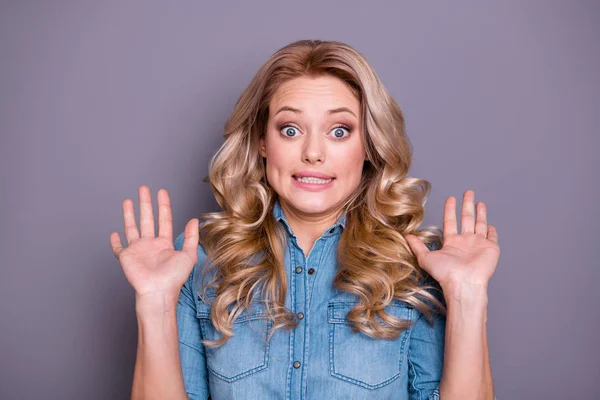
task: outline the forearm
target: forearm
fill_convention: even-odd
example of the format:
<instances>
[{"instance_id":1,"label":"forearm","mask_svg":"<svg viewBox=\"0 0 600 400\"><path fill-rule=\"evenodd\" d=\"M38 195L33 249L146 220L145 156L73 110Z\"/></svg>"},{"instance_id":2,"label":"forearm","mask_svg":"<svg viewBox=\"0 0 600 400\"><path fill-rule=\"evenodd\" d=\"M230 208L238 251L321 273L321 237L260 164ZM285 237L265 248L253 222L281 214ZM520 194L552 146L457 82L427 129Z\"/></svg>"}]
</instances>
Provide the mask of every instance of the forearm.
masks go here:
<instances>
[{"instance_id":1,"label":"forearm","mask_svg":"<svg viewBox=\"0 0 600 400\"><path fill-rule=\"evenodd\" d=\"M490 400L494 399L488 348L486 324L487 320L487 295L486 290L467 290L463 288L455 290L446 296L447 310L443 371L440 386L440 399L445 400L459 399L464 400Z\"/></svg>"},{"instance_id":2,"label":"forearm","mask_svg":"<svg viewBox=\"0 0 600 400\"><path fill-rule=\"evenodd\" d=\"M148 299L143 301L136 301L136 311L138 323L138 348L132 393L132 399L188 399L184 385L180 362L176 312L177 300L161 299Z\"/></svg>"},{"instance_id":3,"label":"forearm","mask_svg":"<svg viewBox=\"0 0 600 400\"><path fill-rule=\"evenodd\" d=\"M484 399L486 395L490 399L495 399L494 392L493 382L491 370L491 363L489 354L489 350L487 338L487 312L486 314L486 321L484 324L484 337L483 335L484 343L484 351L485 349L484 358L484 380L483 387Z\"/></svg>"},{"instance_id":4,"label":"forearm","mask_svg":"<svg viewBox=\"0 0 600 400\"><path fill-rule=\"evenodd\" d=\"M138 323L138 338L136 354L136 360L135 364L133 381L133 385L131 393L131 399L143 399L142 376L143 375L142 368L142 350L141 346L142 338L142 330Z\"/></svg>"}]
</instances>

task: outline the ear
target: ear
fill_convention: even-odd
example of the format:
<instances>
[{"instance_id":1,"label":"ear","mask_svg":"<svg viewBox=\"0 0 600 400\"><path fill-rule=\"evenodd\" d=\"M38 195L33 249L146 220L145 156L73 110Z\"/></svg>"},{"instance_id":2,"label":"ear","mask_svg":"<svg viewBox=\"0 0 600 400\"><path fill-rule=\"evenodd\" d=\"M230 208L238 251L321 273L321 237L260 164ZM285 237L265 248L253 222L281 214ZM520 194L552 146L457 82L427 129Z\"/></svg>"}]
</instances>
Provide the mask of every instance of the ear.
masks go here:
<instances>
[{"instance_id":1,"label":"ear","mask_svg":"<svg viewBox=\"0 0 600 400\"><path fill-rule=\"evenodd\" d=\"M259 149L260 155L264 158L266 158L266 150L265 137L263 136L262 135L259 139Z\"/></svg>"}]
</instances>

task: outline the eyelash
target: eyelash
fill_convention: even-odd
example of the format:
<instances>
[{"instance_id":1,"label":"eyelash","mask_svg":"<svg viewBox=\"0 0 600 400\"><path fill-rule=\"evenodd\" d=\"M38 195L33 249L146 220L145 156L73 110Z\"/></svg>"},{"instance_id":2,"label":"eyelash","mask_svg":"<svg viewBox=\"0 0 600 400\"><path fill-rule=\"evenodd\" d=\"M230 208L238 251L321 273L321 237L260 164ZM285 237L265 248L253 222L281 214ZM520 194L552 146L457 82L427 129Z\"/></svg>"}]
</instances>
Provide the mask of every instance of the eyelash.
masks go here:
<instances>
[{"instance_id":1,"label":"eyelash","mask_svg":"<svg viewBox=\"0 0 600 400\"><path fill-rule=\"evenodd\" d=\"M348 135L344 137L340 138L333 137L335 141L336 140L342 140L347 139L349 135L352 131L352 127L344 124L338 124L332 128L332 130L340 128L346 129L348 131ZM278 127L279 131L280 131L285 128L291 127L295 129L299 129L298 128L290 124L283 124ZM283 135L285 138L292 139L295 137L290 137L286 135Z\"/></svg>"}]
</instances>

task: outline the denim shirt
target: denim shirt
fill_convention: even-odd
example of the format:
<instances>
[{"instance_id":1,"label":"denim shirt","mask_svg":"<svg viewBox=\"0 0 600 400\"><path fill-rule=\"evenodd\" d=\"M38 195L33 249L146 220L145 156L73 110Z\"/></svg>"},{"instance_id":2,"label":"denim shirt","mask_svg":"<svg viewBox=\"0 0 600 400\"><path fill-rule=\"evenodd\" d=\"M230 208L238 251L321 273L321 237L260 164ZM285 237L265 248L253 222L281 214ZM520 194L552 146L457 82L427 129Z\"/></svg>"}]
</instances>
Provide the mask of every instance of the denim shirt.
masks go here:
<instances>
[{"instance_id":1,"label":"denim shirt","mask_svg":"<svg viewBox=\"0 0 600 400\"><path fill-rule=\"evenodd\" d=\"M234 335L220 348L205 347L200 341L204 339L214 340L223 336L214 327L210 318L210 301L203 302L195 290L199 276L195 273L206 257L203 247L198 245L198 262L181 290L177 308L177 322L180 356L185 388L190 399L224 400L229 399L384 399L409 400L439 399L439 384L442 372L444 350L445 316L435 314L433 327L420 312L404 302L395 299L385 310L392 315L413 321L413 325L394 340L374 339L360 332L352 333L346 314L358 300L357 296L336 289L332 283L336 270L336 249L347 218L343 215L319 237L307 257L299 246L279 203L275 202L273 216L285 226L287 240L285 259L288 287L285 305L299 316L299 325L291 330L277 329L268 343L267 334L272 325L263 306L252 306L243 312L233 324ZM177 251L182 248L183 236L183 232L173 241Z\"/></svg>"}]
</instances>

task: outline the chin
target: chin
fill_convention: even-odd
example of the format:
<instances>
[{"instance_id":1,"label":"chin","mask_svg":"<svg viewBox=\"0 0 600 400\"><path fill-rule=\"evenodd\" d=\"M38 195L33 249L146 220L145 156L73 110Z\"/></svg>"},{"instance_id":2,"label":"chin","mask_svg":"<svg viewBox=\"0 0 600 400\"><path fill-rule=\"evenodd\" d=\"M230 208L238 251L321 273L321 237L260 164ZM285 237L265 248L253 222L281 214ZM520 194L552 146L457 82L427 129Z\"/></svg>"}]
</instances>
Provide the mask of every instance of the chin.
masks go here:
<instances>
[{"instance_id":1,"label":"chin","mask_svg":"<svg viewBox=\"0 0 600 400\"><path fill-rule=\"evenodd\" d=\"M291 196L291 198L284 199L286 202L296 209L304 213L311 214L317 214L326 212L336 205L337 201L330 196L319 196L312 193L307 195L299 195Z\"/></svg>"}]
</instances>

